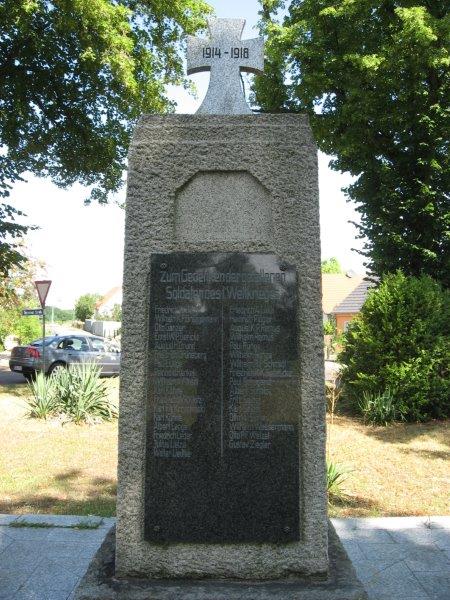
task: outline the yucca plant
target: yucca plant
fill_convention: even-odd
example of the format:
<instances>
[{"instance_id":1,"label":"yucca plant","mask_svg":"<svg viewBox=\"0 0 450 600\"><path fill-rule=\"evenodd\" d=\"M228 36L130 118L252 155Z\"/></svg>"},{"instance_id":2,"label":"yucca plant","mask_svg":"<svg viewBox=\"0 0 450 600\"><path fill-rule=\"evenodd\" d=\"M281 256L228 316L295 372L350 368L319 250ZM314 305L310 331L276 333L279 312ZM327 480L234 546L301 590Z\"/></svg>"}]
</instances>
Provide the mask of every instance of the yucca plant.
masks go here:
<instances>
[{"instance_id":1,"label":"yucca plant","mask_svg":"<svg viewBox=\"0 0 450 600\"><path fill-rule=\"evenodd\" d=\"M83 364L72 365L66 369L57 371L55 375L56 388L61 410L72 421L76 423L89 422L96 420L110 420L117 415L117 410L109 401L106 385L100 378L100 368L92 363L81 363Z\"/></svg>"},{"instance_id":2,"label":"yucca plant","mask_svg":"<svg viewBox=\"0 0 450 600\"><path fill-rule=\"evenodd\" d=\"M337 463L327 460L327 489L329 500L336 498L341 498L344 494L342 487L342 485L347 478L350 471Z\"/></svg>"},{"instance_id":3,"label":"yucca plant","mask_svg":"<svg viewBox=\"0 0 450 600\"><path fill-rule=\"evenodd\" d=\"M364 417L364 421L376 425L387 425L387 424L397 420L404 420L404 416L396 405L395 395L389 386L381 393L371 393L367 391L363 392L363 397L359 404L359 408Z\"/></svg>"},{"instance_id":4,"label":"yucca plant","mask_svg":"<svg viewBox=\"0 0 450 600\"><path fill-rule=\"evenodd\" d=\"M29 383L29 387L32 393L31 397L27 399L28 407L29 407L28 414L30 417L47 419L50 416L54 416L59 410L59 404L56 389L54 377L47 377L40 371L36 376L35 380Z\"/></svg>"}]
</instances>

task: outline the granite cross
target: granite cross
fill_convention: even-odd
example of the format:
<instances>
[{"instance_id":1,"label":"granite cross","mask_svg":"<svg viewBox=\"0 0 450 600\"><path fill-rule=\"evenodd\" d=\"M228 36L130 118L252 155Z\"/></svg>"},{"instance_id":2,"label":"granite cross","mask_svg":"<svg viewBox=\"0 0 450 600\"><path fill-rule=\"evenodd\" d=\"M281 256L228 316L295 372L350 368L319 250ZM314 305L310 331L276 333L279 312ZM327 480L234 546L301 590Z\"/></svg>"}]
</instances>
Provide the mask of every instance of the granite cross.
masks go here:
<instances>
[{"instance_id":1,"label":"granite cross","mask_svg":"<svg viewBox=\"0 0 450 600\"><path fill-rule=\"evenodd\" d=\"M246 102L241 76L241 72L248 72L262 75L264 66L264 38L257 38L241 41L241 36L245 23L245 19L208 19L208 25L211 39L201 39L188 35L187 54L187 75L209 70L211 73L209 86L204 100L197 112L211 114L247 114L252 112Z\"/></svg>"}]
</instances>

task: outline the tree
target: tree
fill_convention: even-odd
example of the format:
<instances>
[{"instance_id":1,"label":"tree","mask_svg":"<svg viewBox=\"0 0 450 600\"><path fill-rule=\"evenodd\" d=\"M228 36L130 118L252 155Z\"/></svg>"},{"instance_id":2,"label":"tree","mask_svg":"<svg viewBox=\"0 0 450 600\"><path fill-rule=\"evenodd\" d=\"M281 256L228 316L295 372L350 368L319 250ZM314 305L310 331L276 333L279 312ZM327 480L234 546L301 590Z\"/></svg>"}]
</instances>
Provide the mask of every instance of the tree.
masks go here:
<instances>
[{"instance_id":1,"label":"tree","mask_svg":"<svg viewBox=\"0 0 450 600\"><path fill-rule=\"evenodd\" d=\"M343 273L342 267L341 266L337 258L336 257L332 257L330 258L322 261L321 264L321 272L324 273L339 274Z\"/></svg>"},{"instance_id":2,"label":"tree","mask_svg":"<svg viewBox=\"0 0 450 600\"><path fill-rule=\"evenodd\" d=\"M205 24L205 15L211 10L204 0L139 0L3 0L0 6L0 197L7 197L14 182L22 180L25 172L52 179L58 186L65 187L77 182L92 187L90 198L103 202L121 186L131 132L140 113L166 113L173 108L166 95L166 84L187 84L182 73L182 62L179 52L182 33L194 33ZM11 266L24 260L10 239L26 232L26 227L15 223L15 217L22 216L4 203L0 208L0 276Z\"/></svg>"},{"instance_id":3,"label":"tree","mask_svg":"<svg viewBox=\"0 0 450 600\"><path fill-rule=\"evenodd\" d=\"M22 342L28 342L42 334L42 330L38 319L33 317L22 317L22 308L38 308L39 304L34 281L40 277L44 269L44 263L26 255L23 246L19 246L19 250L25 257L24 263L10 267L9 272L9 277L0 277L0 347L4 346L5 338L9 335L14 335Z\"/></svg>"},{"instance_id":4,"label":"tree","mask_svg":"<svg viewBox=\"0 0 450 600\"><path fill-rule=\"evenodd\" d=\"M112 320L120 322L122 319L122 306L119 304L114 304L111 315Z\"/></svg>"},{"instance_id":5,"label":"tree","mask_svg":"<svg viewBox=\"0 0 450 600\"><path fill-rule=\"evenodd\" d=\"M58 307L54 306L46 306L45 311L46 318L49 323L52 319L57 322L61 323L69 321L73 321L75 317L74 309L62 309Z\"/></svg>"},{"instance_id":6,"label":"tree","mask_svg":"<svg viewBox=\"0 0 450 600\"><path fill-rule=\"evenodd\" d=\"M351 322L344 336L343 350L337 359L344 365L341 374L345 395L357 410L366 395L376 403L386 401L392 403L397 415L408 420L421 420L450 416L450 290L445 290L429 276L408 277L399 271L386 277L377 289L371 290L359 316Z\"/></svg>"},{"instance_id":7,"label":"tree","mask_svg":"<svg viewBox=\"0 0 450 600\"><path fill-rule=\"evenodd\" d=\"M277 24L276 14L283 2L263 0L261 29L269 35L268 53L271 69L284 70L286 78L273 78L265 84L263 79L256 79L255 90L256 100L263 110L286 110L305 111L309 114L314 134L320 149L335 157L331 167L351 174L358 178L346 191L361 215L360 236L368 238L363 253L373 274L380 276L398 269L415 276L426 273L448 286L450 282L449 190L450 176L448 132L449 128L448 100L450 88L448 39L450 30L449 5L445 0L358 0L292 0L282 25ZM278 85L282 90L268 92L267 85Z\"/></svg>"},{"instance_id":8,"label":"tree","mask_svg":"<svg viewBox=\"0 0 450 600\"><path fill-rule=\"evenodd\" d=\"M0 203L0 280L6 280L10 274L10 271L24 266L26 259L25 255L20 250L22 237L32 228L16 222L14 218L23 216L22 212L17 210L9 204L4 203ZM0 154L0 165L3 157ZM0 186L0 197L2 196Z\"/></svg>"},{"instance_id":9,"label":"tree","mask_svg":"<svg viewBox=\"0 0 450 600\"><path fill-rule=\"evenodd\" d=\"M84 321L94 316L96 308L96 302L102 297L98 294L83 294L77 301L75 305L75 315L76 319L80 321Z\"/></svg>"}]
</instances>

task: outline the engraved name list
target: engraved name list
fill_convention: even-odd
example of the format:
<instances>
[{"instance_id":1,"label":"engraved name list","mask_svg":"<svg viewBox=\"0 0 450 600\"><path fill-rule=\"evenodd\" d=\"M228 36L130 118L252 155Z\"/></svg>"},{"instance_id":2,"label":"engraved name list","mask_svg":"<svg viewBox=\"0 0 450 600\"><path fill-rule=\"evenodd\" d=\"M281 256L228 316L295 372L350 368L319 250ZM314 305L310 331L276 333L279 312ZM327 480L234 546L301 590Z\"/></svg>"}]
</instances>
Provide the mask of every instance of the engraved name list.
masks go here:
<instances>
[{"instance_id":1,"label":"engraved name list","mask_svg":"<svg viewBox=\"0 0 450 600\"><path fill-rule=\"evenodd\" d=\"M279 496L280 484L295 501L298 476L297 415L294 409L297 375L294 371L297 355L297 334L295 326L296 294L296 273L272 254L228 253L177 253L153 255L150 288L150 355L147 454L147 471L153 482L159 478L161 497L153 490L147 496L149 520L145 523L147 539L188 541L186 519L196 522L216 519L214 528L209 527L211 540L233 539L231 522L243 520L239 539L274 539L274 534L257 525L251 507L262 492L267 498ZM183 514L185 523L162 529L164 502L168 497L174 514ZM237 496L250 516L244 519L224 499ZM287 535L296 536L297 523L282 523L283 542ZM274 464L281 453L286 455L285 465ZM203 489L204 504L198 500L198 488ZM195 487L197 491L195 503L189 491ZM227 514L219 519L219 508Z\"/></svg>"}]
</instances>

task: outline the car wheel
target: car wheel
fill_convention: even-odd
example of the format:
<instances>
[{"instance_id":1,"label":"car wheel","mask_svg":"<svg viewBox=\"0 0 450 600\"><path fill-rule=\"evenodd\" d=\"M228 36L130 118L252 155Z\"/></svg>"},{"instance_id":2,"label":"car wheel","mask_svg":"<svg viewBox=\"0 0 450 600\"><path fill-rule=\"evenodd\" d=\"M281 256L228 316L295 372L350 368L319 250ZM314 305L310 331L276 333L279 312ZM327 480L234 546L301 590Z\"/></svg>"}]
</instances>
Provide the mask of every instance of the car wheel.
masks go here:
<instances>
[{"instance_id":1,"label":"car wheel","mask_svg":"<svg viewBox=\"0 0 450 600\"><path fill-rule=\"evenodd\" d=\"M65 363L61 362L54 362L49 368L47 372L47 375L50 375L61 369L67 368L65 367L67 366Z\"/></svg>"},{"instance_id":2,"label":"car wheel","mask_svg":"<svg viewBox=\"0 0 450 600\"><path fill-rule=\"evenodd\" d=\"M29 382L34 381L36 378L36 373L34 370L30 370L28 371L23 371L22 373L25 379Z\"/></svg>"}]
</instances>

